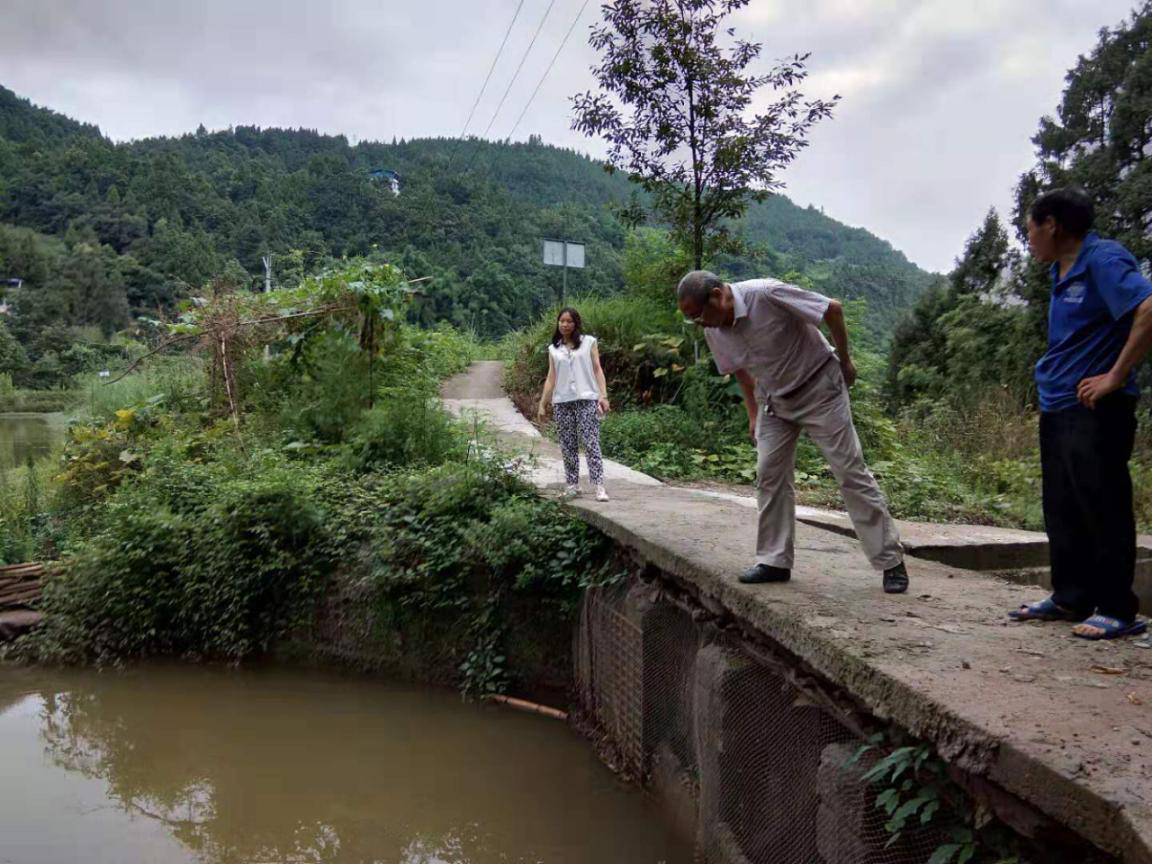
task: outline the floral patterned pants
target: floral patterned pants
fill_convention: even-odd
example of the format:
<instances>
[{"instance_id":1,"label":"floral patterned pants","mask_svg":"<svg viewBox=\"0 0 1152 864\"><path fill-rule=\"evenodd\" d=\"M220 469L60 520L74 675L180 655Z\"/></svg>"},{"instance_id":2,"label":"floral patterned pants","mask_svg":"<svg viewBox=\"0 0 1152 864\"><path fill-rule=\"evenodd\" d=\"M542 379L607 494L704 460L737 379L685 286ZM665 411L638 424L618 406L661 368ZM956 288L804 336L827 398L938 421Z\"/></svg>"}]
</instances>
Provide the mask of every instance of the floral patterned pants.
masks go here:
<instances>
[{"instance_id":1,"label":"floral patterned pants","mask_svg":"<svg viewBox=\"0 0 1152 864\"><path fill-rule=\"evenodd\" d=\"M603 484L603 465L600 446L600 419L597 402L593 399L554 403L554 416L562 452L567 485L577 485L579 478L579 440L583 440L589 475L593 485Z\"/></svg>"}]
</instances>

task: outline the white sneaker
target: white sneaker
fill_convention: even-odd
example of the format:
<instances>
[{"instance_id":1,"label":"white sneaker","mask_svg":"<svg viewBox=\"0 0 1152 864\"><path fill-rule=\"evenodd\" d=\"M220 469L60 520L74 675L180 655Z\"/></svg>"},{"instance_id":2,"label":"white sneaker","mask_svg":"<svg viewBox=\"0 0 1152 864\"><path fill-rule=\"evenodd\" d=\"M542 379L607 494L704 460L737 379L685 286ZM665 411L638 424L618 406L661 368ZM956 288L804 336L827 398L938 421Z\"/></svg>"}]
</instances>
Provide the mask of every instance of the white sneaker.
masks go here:
<instances>
[{"instance_id":1,"label":"white sneaker","mask_svg":"<svg viewBox=\"0 0 1152 864\"><path fill-rule=\"evenodd\" d=\"M610 500L607 492L605 486L601 484L596 486L596 500L600 502L606 502Z\"/></svg>"},{"instance_id":2,"label":"white sneaker","mask_svg":"<svg viewBox=\"0 0 1152 864\"><path fill-rule=\"evenodd\" d=\"M580 492L578 485L567 485L562 497L569 498L574 498L579 496Z\"/></svg>"}]
</instances>

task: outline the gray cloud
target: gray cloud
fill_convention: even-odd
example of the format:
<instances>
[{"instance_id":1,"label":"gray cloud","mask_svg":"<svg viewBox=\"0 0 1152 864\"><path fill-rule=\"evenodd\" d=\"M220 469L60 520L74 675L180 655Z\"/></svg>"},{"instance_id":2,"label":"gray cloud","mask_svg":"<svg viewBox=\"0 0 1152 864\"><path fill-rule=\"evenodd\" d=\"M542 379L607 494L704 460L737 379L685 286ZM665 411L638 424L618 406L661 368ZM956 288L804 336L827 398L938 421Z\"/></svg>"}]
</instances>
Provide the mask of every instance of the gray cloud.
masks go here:
<instances>
[{"instance_id":1,"label":"gray cloud","mask_svg":"<svg viewBox=\"0 0 1152 864\"><path fill-rule=\"evenodd\" d=\"M301 0L164 0L2 0L0 82L38 103L93 123L118 140L245 124L314 128L359 139L458 135L517 0L334 0L324 3ZM784 176L790 196L851 224L864 225L931 269L946 270L989 205L1007 206L1016 176L1031 163L1031 137L1040 116L1055 109L1067 68L1093 47L1099 27L1116 24L1128 13L1133 0L970 0L755 0L735 20L741 36L763 42L765 59L811 51L809 94L844 96L835 118L816 129L810 146ZM604 148L569 129L569 96L592 85L589 67L595 58L585 39L598 5L592 2L515 137L536 133L550 142L600 155ZM582 2L558 0L491 134L506 136ZM483 131L547 4L546 0L527 0L470 131Z\"/></svg>"}]
</instances>

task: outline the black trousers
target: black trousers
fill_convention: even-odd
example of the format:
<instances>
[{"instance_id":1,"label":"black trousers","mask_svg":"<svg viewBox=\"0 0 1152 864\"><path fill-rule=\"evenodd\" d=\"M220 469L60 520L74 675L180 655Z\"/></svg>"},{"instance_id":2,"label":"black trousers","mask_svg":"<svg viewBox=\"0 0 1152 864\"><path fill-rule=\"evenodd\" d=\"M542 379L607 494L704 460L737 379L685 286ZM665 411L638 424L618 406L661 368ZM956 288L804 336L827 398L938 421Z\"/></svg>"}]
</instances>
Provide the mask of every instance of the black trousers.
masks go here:
<instances>
[{"instance_id":1,"label":"black trousers","mask_svg":"<svg viewBox=\"0 0 1152 864\"><path fill-rule=\"evenodd\" d=\"M1139 601L1133 591L1136 545L1132 484L1128 464L1133 448L1136 426L1134 396L1116 392L1097 403L1095 410L1079 407L1040 415L1040 433L1044 518L1049 539L1054 603L1086 616L1096 612L1130 622L1138 612Z\"/></svg>"}]
</instances>

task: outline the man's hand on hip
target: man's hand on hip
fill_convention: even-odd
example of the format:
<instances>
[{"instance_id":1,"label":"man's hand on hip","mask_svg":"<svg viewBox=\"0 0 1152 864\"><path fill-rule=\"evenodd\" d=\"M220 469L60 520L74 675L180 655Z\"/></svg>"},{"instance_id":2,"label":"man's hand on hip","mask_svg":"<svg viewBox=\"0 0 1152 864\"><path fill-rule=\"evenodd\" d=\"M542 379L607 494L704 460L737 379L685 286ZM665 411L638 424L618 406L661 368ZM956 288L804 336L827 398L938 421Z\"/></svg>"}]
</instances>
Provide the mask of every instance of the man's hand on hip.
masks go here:
<instances>
[{"instance_id":1,"label":"man's hand on hip","mask_svg":"<svg viewBox=\"0 0 1152 864\"><path fill-rule=\"evenodd\" d=\"M852 387L856 381L857 377L857 370L850 358L845 358L840 363L841 368L845 382L848 387Z\"/></svg>"},{"instance_id":2,"label":"man's hand on hip","mask_svg":"<svg viewBox=\"0 0 1152 864\"><path fill-rule=\"evenodd\" d=\"M1122 388L1125 383L1124 379L1109 373L1086 378L1080 381L1077 390L1078 400L1087 408L1094 409L1098 400Z\"/></svg>"}]
</instances>

